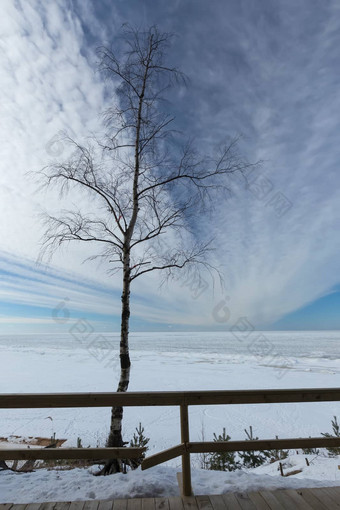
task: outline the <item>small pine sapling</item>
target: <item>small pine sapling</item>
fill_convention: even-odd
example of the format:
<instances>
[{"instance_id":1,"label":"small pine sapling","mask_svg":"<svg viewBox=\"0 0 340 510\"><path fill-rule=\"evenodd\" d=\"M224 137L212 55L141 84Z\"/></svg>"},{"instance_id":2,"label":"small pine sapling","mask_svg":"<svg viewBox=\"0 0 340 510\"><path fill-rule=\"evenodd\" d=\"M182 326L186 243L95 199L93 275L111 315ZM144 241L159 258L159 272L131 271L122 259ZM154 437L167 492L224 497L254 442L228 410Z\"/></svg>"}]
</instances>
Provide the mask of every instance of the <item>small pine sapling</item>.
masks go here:
<instances>
[{"instance_id":1,"label":"small pine sapling","mask_svg":"<svg viewBox=\"0 0 340 510\"><path fill-rule=\"evenodd\" d=\"M281 461L287 458L289 453L289 450L277 449L273 449L275 450L270 450L263 452L270 463L275 463L273 462ZM276 439L278 439L278 436L276 436Z\"/></svg>"},{"instance_id":2,"label":"small pine sapling","mask_svg":"<svg viewBox=\"0 0 340 510\"><path fill-rule=\"evenodd\" d=\"M209 455L206 463L207 469L211 470L226 471L234 471L241 468L240 463L236 460L234 452L230 452L226 451L225 452L221 451L222 452L215 452ZM227 442L232 438L226 434L226 430L224 427L222 435L217 436L214 432L214 442Z\"/></svg>"},{"instance_id":3,"label":"small pine sapling","mask_svg":"<svg viewBox=\"0 0 340 510\"><path fill-rule=\"evenodd\" d=\"M264 451L258 451L253 450L249 451L238 452L243 464L243 466L247 468L254 468L259 466L265 463L267 456ZM255 441L260 438L253 436L253 430L251 425L248 430L244 429L246 436L246 441Z\"/></svg>"},{"instance_id":4,"label":"small pine sapling","mask_svg":"<svg viewBox=\"0 0 340 510\"><path fill-rule=\"evenodd\" d=\"M306 455L319 455L319 449L315 448L302 448L302 452ZM310 438L312 437L310 436L309 436Z\"/></svg>"},{"instance_id":5,"label":"small pine sapling","mask_svg":"<svg viewBox=\"0 0 340 510\"><path fill-rule=\"evenodd\" d=\"M340 438L340 426L338 423L337 418L336 416L332 417L335 418L331 421L333 432L333 434L329 433L323 433L321 434L325 437L335 437ZM326 448L330 457L335 457L339 455L340 455L340 447L329 447L327 448Z\"/></svg>"},{"instance_id":6,"label":"small pine sapling","mask_svg":"<svg viewBox=\"0 0 340 510\"><path fill-rule=\"evenodd\" d=\"M133 437L130 441L130 447L146 447L147 450L148 448L147 443L148 445L150 438L147 438L144 434L144 427L142 427L141 422L140 422L138 427L136 427L136 431L133 436Z\"/></svg>"},{"instance_id":7,"label":"small pine sapling","mask_svg":"<svg viewBox=\"0 0 340 510\"><path fill-rule=\"evenodd\" d=\"M134 469L135 469L141 464L145 457L145 453L148 448L148 444L150 440L150 438L146 437L144 434L144 426L143 428L140 421L138 428L137 426L129 445L131 447L139 447L146 448L145 452L142 453L141 457L140 457L136 459L131 459L129 463L133 470Z\"/></svg>"}]
</instances>

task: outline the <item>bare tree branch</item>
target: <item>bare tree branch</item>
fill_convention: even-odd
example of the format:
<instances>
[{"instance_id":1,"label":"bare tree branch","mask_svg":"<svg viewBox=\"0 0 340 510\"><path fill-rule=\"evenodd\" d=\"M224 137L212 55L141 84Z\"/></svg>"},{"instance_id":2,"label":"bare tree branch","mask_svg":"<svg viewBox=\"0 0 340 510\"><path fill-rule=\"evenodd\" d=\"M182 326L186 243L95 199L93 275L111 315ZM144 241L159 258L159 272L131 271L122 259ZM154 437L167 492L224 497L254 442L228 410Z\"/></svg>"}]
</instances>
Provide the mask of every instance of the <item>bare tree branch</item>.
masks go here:
<instances>
[{"instance_id":1,"label":"bare tree branch","mask_svg":"<svg viewBox=\"0 0 340 510\"><path fill-rule=\"evenodd\" d=\"M229 177L236 172L243 174L254 166L241 158L237 150L238 138L231 140L209 157L202 157L194 148L193 142L186 143L180 154L174 154L174 149L170 150L166 142L176 133L172 128L174 118L159 107L163 95L169 87L185 80L184 74L167 64L165 54L172 36L160 33L156 27L152 27L145 33L126 25L123 30L123 37L118 48L99 48L99 69L112 84L115 101L103 114L105 135L87 145L83 145L68 137L67 141L73 149L72 156L65 161L53 164L39 173L44 185L58 188L62 196L72 195L76 190L90 197L87 213L77 210L60 211L60 215L46 215L45 223L44 249L52 253L65 242L76 241L101 246L102 250L90 256L90 260L100 257L106 263L109 274L120 273L122 278L122 299L120 353L121 371L117 391L127 391L130 377L129 332L131 282L142 276L157 271L170 278L178 271L198 272L202 267L211 274L220 272L209 261L208 256L213 243L202 238L194 227L193 216L204 207L211 209L221 193L229 189ZM112 413L108 446L122 446L122 407L114 407ZM120 470L122 466L119 460L111 460L103 469L104 474ZM160 241L164 239L164 247L160 248Z\"/></svg>"}]
</instances>

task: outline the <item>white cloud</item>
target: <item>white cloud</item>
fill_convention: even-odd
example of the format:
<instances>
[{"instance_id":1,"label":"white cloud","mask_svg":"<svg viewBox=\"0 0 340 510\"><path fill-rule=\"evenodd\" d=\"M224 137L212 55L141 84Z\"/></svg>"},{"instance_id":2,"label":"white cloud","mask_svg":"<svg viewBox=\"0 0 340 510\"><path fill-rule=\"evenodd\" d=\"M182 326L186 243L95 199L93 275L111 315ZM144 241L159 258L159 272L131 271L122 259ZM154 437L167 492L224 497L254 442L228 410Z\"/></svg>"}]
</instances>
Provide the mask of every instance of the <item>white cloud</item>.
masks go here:
<instances>
[{"instance_id":1,"label":"white cloud","mask_svg":"<svg viewBox=\"0 0 340 510\"><path fill-rule=\"evenodd\" d=\"M0 324L15 325L27 324L42 325L50 325L54 324L53 318L49 319L39 318L17 317L0 317Z\"/></svg>"},{"instance_id":2,"label":"white cloud","mask_svg":"<svg viewBox=\"0 0 340 510\"><path fill-rule=\"evenodd\" d=\"M4 112L0 129L1 149L1 190L0 213L3 220L0 225L1 249L33 258L38 256L41 226L36 216L38 209L58 205L58 198L52 194L37 193L35 181L26 176L26 172L39 170L56 156L54 146L51 151L50 142L60 130L66 130L82 139L98 127L98 114L104 107L103 87L89 62L82 54L83 33L78 19L68 13L64 2L43 3L36 1L17 3L5 0L2 4L3 15L0 22L1 38L1 68L6 71L1 73L0 85L5 94L3 101ZM76 249L72 258L66 262L62 255L57 256L55 263L65 268L76 268L82 258L82 253ZM64 148L60 149L58 157L62 158ZM74 196L75 202L80 197Z\"/></svg>"}]
</instances>

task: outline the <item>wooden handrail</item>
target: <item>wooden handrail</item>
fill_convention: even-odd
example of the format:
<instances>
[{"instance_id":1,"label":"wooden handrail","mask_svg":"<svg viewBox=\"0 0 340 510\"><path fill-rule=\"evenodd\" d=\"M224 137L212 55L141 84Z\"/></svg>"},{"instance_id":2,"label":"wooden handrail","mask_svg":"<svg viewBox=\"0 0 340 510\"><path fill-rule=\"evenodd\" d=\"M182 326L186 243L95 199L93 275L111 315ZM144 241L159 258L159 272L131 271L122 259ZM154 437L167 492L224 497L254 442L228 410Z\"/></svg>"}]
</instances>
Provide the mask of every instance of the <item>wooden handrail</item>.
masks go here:
<instances>
[{"instance_id":1,"label":"wooden handrail","mask_svg":"<svg viewBox=\"0 0 340 510\"><path fill-rule=\"evenodd\" d=\"M183 443L164 451L152 455L143 460L141 467L142 470L148 469L169 460L184 454L185 452L190 453L230 452L243 451L275 450L280 449L294 449L322 447L326 448L333 447L340 447L340 438L334 437L315 437L311 438L299 438L277 439L254 440L236 441L191 442Z\"/></svg>"},{"instance_id":2,"label":"wooden handrail","mask_svg":"<svg viewBox=\"0 0 340 510\"><path fill-rule=\"evenodd\" d=\"M244 390L190 391L102 393L63 393L41 394L0 394L0 408L12 409L25 408L59 408L82 407L135 406L180 406L181 438L181 444L155 454L145 459L142 464L142 469L146 469L182 455L182 480L183 496L191 495L190 453L232 451L269 450L287 448L340 447L340 438L330 437L279 439L271 440L212 442L190 442L189 433L189 426L188 405L200 405L265 404L340 401L340 388L304 388L302 389L266 389ZM17 449L0 449L0 460L38 459L81 459L132 458L140 457L146 448L87 448L29 449L19 448Z\"/></svg>"},{"instance_id":3,"label":"wooden handrail","mask_svg":"<svg viewBox=\"0 0 340 510\"><path fill-rule=\"evenodd\" d=\"M234 441L190 442L186 444L186 451L193 453L221 452L226 451L234 452L239 451L254 451L265 450L288 449L314 448L319 447L327 448L332 447L340 447L340 437L314 437L312 438L298 438L254 440Z\"/></svg>"},{"instance_id":4,"label":"wooden handrail","mask_svg":"<svg viewBox=\"0 0 340 510\"><path fill-rule=\"evenodd\" d=\"M10 448L0 449L0 460L36 460L77 459L84 459L88 460L93 459L99 460L104 459L127 459L140 458L147 448L130 447L126 448L122 447L118 448L111 448L107 447L108 448L25 448Z\"/></svg>"},{"instance_id":5,"label":"wooden handrail","mask_svg":"<svg viewBox=\"0 0 340 510\"><path fill-rule=\"evenodd\" d=\"M142 470L145 470L165 462L172 459L179 457L186 453L186 444L180 444L175 446L157 453L150 456L143 460L141 467Z\"/></svg>"},{"instance_id":6,"label":"wooden handrail","mask_svg":"<svg viewBox=\"0 0 340 510\"><path fill-rule=\"evenodd\" d=\"M194 391L142 392L129 392L119 393L115 392L97 393L72 393L0 394L0 408L58 408L81 407L142 406L160 406L201 405L262 404L335 401L340 401L340 388L305 388L303 389L274 389L238 390Z\"/></svg>"}]
</instances>

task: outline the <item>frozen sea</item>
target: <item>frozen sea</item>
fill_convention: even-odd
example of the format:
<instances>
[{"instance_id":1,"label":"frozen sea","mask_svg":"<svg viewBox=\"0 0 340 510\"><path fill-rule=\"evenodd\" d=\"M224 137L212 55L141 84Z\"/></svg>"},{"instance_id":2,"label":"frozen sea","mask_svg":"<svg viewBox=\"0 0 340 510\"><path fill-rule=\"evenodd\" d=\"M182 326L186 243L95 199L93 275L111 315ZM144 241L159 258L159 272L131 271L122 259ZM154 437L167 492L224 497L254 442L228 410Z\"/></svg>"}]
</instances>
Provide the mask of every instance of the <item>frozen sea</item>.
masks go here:
<instances>
[{"instance_id":1,"label":"frozen sea","mask_svg":"<svg viewBox=\"0 0 340 510\"><path fill-rule=\"evenodd\" d=\"M173 333L132 333L130 342L132 364L130 390L186 390L327 387L338 387L340 371L340 331L302 332L272 332L240 331L241 327L235 332ZM29 392L60 392L115 391L119 373L118 360L119 335L99 334L84 324L77 324L65 335L0 336L0 352L1 358L0 385L2 393ZM243 439L245 428L252 424L255 434L261 438L311 436L330 431L331 418L336 414L340 419L340 404L336 402L326 403L262 405L204 406L190 407L190 431L192 440L211 440L214 432L221 433L224 426L233 439ZM51 436L66 439L69 445L75 445L79 436L84 446L104 445L109 425L110 410L105 408L91 409L50 409L32 410L0 410L0 437ZM129 408L125 410L124 433L126 440L131 437L140 420L150 441L150 453L179 443L179 410L175 407ZM169 465L177 465L180 459L176 459Z\"/></svg>"},{"instance_id":2,"label":"frozen sea","mask_svg":"<svg viewBox=\"0 0 340 510\"><path fill-rule=\"evenodd\" d=\"M300 357L340 359L340 331L270 331L260 332L248 330L242 332L242 328L246 328L247 324L241 322L234 332L227 331L223 332L166 332L130 333L130 341L131 351L166 352L186 352L233 355L251 354L251 346L260 338L265 339L282 355L288 357ZM80 346L86 347L98 336L110 342L113 348L117 349L119 344L119 334L102 333L98 334L93 331L90 324L85 321L80 321L71 328L69 333L65 334L15 335L0 335L0 346L42 349L46 348L62 350L75 349Z\"/></svg>"}]
</instances>

